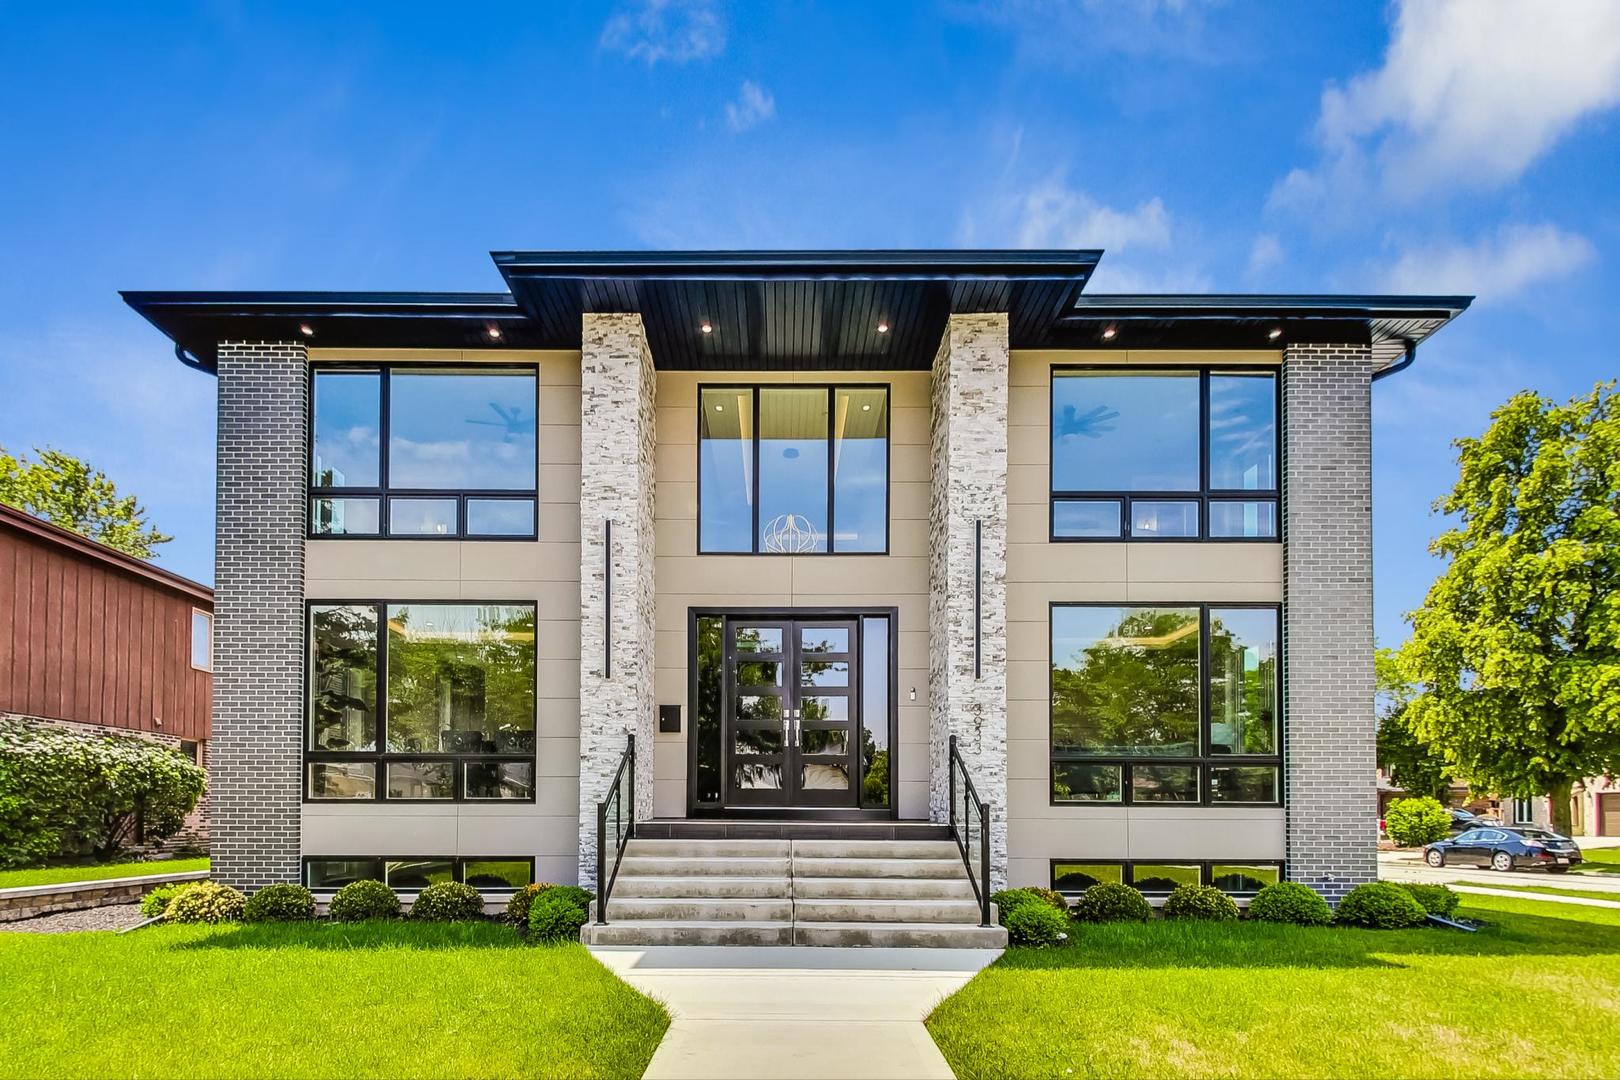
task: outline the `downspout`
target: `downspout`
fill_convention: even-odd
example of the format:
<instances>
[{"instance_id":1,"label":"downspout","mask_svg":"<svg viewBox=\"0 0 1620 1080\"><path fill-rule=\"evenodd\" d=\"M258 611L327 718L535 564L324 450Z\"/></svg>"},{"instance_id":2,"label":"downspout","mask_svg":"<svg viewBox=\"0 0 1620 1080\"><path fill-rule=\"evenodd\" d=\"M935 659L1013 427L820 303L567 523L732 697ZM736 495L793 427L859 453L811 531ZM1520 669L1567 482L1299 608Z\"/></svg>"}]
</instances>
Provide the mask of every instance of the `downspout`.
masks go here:
<instances>
[{"instance_id":1,"label":"downspout","mask_svg":"<svg viewBox=\"0 0 1620 1080\"><path fill-rule=\"evenodd\" d=\"M177 343L174 348L175 357L184 365L207 374L213 375L217 373L212 371L197 358L190 353L181 345Z\"/></svg>"},{"instance_id":2,"label":"downspout","mask_svg":"<svg viewBox=\"0 0 1620 1080\"><path fill-rule=\"evenodd\" d=\"M1417 344L1415 340L1409 338L1404 339L1405 347L1405 355L1400 361L1373 374L1370 380L1375 382L1385 377L1399 372L1407 368L1415 361L1417 350Z\"/></svg>"}]
</instances>

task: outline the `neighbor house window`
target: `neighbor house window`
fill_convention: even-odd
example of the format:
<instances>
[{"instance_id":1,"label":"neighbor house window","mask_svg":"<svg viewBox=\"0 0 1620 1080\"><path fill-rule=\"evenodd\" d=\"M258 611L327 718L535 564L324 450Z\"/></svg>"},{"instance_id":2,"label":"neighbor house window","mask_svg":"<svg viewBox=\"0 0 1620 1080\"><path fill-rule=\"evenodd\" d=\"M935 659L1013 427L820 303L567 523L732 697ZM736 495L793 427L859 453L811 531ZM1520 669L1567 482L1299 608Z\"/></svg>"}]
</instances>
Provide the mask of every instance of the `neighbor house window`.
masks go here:
<instances>
[{"instance_id":1,"label":"neighbor house window","mask_svg":"<svg viewBox=\"0 0 1620 1080\"><path fill-rule=\"evenodd\" d=\"M1058 368L1051 370L1051 537L1055 540L1183 540L1276 539L1278 532L1277 374L1271 372L1152 369Z\"/></svg>"},{"instance_id":2,"label":"neighbor house window","mask_svg":"<svg viewBox=\"0 0 1620 1080\"><path fill-rule=\"evenodd\" d=\"M1058 604L1051 607L1050 734L1053 804L1226 805L1279 805L1278 670L1281 610L1275 606Z\"/></svg>"},{"instance_id":3,"label":"neighbor house window","mask_svg":"<svg viewBox=\"0 0 1620 1080\"><path fill-rule=\"evenodd\" d=\"M191 615L190 661L194 669L205 671L213 671L212 618L210 613L193 608Z\"/></svg>"},{"instance_id":4,"label":"neighbor house window","mask_svg":"<svg viewBox=\"0 0 1620 1080\"><path fill-rule=\"evenodd\" d=\"M1151 896L1164 896L1181 884L1210 885L1236 897L1252 896L1264 886L1282 880L1282 864L1277 862L1143 861L1113 861L1053 860L1051 864L1051 888L1066 894L1077 894L1098 883L1127 884Z\"/></svg>"},{"instance_id":5,"label":"neighbor house window","mask_svg":"<svg viewBox=\"0 0 1620 1080\"><path fill-rule=\"evenodd\" d=\"M817 387L785 386L704 387L699 392L699 551L703 553L883 553L888 545L889 392L887 386Z\"/></svg>"},{"instance_id":6,"label":"neighbor house window","mask_svg":"<svg viewBox=\"0 0 1620 1080\"><path fill-rule=\"evenodd\" d=\"M309 725L307 754L307 798L320 801L385 799L398 801L533 800L535 780L536 610L532 604L344 604L312 603L309 607Z\"/></svg>"},{"instance_id":7,"label":"neighbor house window","mask_svg":"<svg viewBox=\"0 0 1620 1080\"><path fill-rule=\"evenodd\" d=\"M310 458L310 535L322 537L352 536L430 538L532 538L536 535L537 379L533 369L392 366L366 369L320 367L313 374Z\"/></svg>"},{"instance_id":8,"label":"neighbor house window","mask_svg":"<svg viewBox=\"0 0 1620 1080\"><path fill-rule=\"evenodd\" d=\"M477 857L393 857L319 857L304 859L305 884L311 889L334 890L358 880L379 880L396 889L418 890L440 882L459 881L479 889L495 891L518 890L532 883L534 875L533 858L515 856Z\"/></svg>"}]
</instances>

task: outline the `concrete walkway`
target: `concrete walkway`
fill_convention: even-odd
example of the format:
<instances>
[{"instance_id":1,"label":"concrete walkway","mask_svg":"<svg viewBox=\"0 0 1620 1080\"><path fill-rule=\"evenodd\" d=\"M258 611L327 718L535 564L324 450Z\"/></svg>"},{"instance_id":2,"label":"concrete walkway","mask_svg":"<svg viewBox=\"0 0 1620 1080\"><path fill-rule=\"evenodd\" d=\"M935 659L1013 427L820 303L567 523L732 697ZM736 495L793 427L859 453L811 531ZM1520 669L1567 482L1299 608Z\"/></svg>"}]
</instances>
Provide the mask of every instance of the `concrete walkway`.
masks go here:
<instances>
[{"instance_id":1,"label":"concrete walkway","mask_svg":"<svg viewBox=\"0 0 1620 1080\"><path fill-rule=\"evenodd\" d=\"M664 946L660 947L593 947L590 952L626 982L667 1005L674 1020L645 1073L646 1080L706 1080L717 1077L819 1080L826 1078L950 1078L954 1076L921 1022L934 1006L1000 955L999 950Z\"/></svg>"},{"instance_id":2,"label":"concrete walkway","mask_svg":"<svg viewBox=\"0 0 1620 1080\"><path fill-rule=\"evenodd\" d=\"M1575 905L1620 909L1620 900L1608 900L1577 896L1569 896L1546 893L1533 893L1452 883L1450 887L1456 892L1525 900L1536 900Z\"/></svg>"}]
</instances>

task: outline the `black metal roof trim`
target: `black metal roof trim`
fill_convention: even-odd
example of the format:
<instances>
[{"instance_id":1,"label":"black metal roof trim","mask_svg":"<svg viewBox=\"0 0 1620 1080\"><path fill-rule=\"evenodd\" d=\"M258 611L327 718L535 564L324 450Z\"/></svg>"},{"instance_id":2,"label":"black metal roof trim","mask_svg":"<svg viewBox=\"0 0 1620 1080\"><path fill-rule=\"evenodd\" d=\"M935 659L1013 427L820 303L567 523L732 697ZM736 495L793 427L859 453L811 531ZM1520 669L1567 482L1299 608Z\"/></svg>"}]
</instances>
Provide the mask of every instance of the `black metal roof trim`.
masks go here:
<instances>
[{"instance_id":1,"label":"black metal roof trim","mask_svg":"<svg viewBox=\"0 0 1620 1080\"><path fill-rule=\"evenodd\" d=\"M1368 318L1424 315L1451 318L1468 309L1474 297L1461 295L1441 296L1292 294L1089 294L1077 297L1072 307L1073 316L1092 317L1141 311L1159 318L1207 314L1229 317L1264 317L1268 315L1342 317L1357 315Z\"/></svg>"},{"instance_id":2,"label":"black metal roof trim","mask_svg":"<svg viewBox=\"0 0 1620 1080\"><path fill-rule=\"evenodd\" d=\"M330 291L120 291L120 296L137 312L168 310L213 315L278 315L385 314L441 316L463 314L473 317L522 313L510 293L360 292Z\"/></svg>"},{"instance_id":3,"label":"black metal roof trim","mask_svg":"<svg viewBox=\"0 0 1620 1080\"><path fill-rule=\"evenodd\" d=\"M1082 280L1089 277L1104 253L1099 249L970 250L966 249L896 249L892 250L774 251L605 251L601 252L523 251L494 252L490 254L505 276L569 279L700 280L747 282L779 280L814 281Z\"/></svg>"}]
</instances>

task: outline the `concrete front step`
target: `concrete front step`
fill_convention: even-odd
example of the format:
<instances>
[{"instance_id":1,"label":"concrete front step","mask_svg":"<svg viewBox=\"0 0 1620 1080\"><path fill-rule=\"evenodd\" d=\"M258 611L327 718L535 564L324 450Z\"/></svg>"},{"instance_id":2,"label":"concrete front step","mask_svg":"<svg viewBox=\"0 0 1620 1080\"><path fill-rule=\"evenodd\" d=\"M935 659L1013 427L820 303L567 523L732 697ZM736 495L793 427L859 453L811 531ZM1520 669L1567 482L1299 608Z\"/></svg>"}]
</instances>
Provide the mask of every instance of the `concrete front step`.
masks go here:
<instances>
[{"instance_id":1,"label":"concrete front step","mask_svg":"<svg viewBox=\"0 0 1620 1080\"><path fill-rule=\"evenodd\" d=\"M604 926L588 923L581 930L581 940L588 945L794 945L794 930L792 922L752 922L740 921L674 922L647 920L627 920L620 922L611 922Z\"/></svg>"},{"instance_id":2,"label":"concrete front step","mask_svg":"<svg viewBox=\"0 0 1620 1080\"><path fill-rule=\"evenodd\" d=\"M794 899L793 904L793 918L799 923L900 923L955 924L976 925L980 919L980 905L972 901L901 899Z\"/></svg>"},{"instance_id":3,"label":"concrete front step","mask_svg":"<svg viewBox=\"0 0 1620 1080\"><path fill-rule=\"evenodd\" d=\"M607 906L610 923L621 920L641 921L650 920L689 922L711 922L734 921L791 923L794 911L793 901L787 899L755 899L682 897L674 898L630 898L621 896L616 889Z\"/></svg>"},{"instance_id":4,"label":"concrete front step","mask_svg":"<svg viewBox=\"0 0 1620 1080\"><path fill-rule=\"evenodd\" d=\"M612 898L692 898L785 899L790 896L790 883L786 875L753 877L733 876L710 877L681 875L627 877L621 874L614 885Z\"/></svg>"},{"instance_id":5,"label":"concrete front step","mask_svg":"<svg viewBox=\"0 0 1620 1080\"><path fill-rule=\"evenodd\" d=\"M786 877L790 871L790 860L786 857L741 857L633 856L627 852L621 861L619 874L633 877L672 876L725 877Z\"/></svg>"},{"instance_id":6,"label":"concrete front step","mask_svg":"<svg viewBox=\"0 0 1620 1080\"><path fill-rule=\"evenodd\" d=\"M910 878L943 879L964 877L965 869L960 858L825 858L796 856L792 861L792 874L795 879L806 877L869 878Z\"/></svg>"},{"instance_id":7,"label":"concrete front step","mask_svg":"<svg viewBox=\"0 0 1620 1080\"><path fill-rule=\"evenodd\" d=\"M863 877L856 878L799 876L792 881L792 896L803 899L871 899L974 900L972 884L964 877L957 878Z\"/></svg>"},{"instance_id":8,"label":"concrete front step","mask_svg":"<svg viewBox=\"0 0 1620 1080\"><path fill-rule=\"evenodd\" d=\"M787 858L791 853L789 840L724 839L719 840L669 839L631 839L626 846L626 857L693 857L700 858L729 857L764 857Z\"/></svg>"},{"instance_id":9,"label":"concrete front step","mask_svg":"<svg viewBox=\"0 0 1620 1080\"><path fill-rule=\"evenodd\" d=\"M796 858L923 859L960 859L960 852L954 841L835 840L837 839L793 840L791 854Z\"/></svg>"},{"instance_id":10,"label":"concrete front step","mask_svg":"<svg viewBox=\"0 0 1620 1080\"><path fill-rule=\"evenodd\" d=\"M981 927L977 925L861 922L796 922L793 929L793 944L801 946L848 947L1006 948L1008 932L1000 926Z\"/></svg>"}]
</instances>

